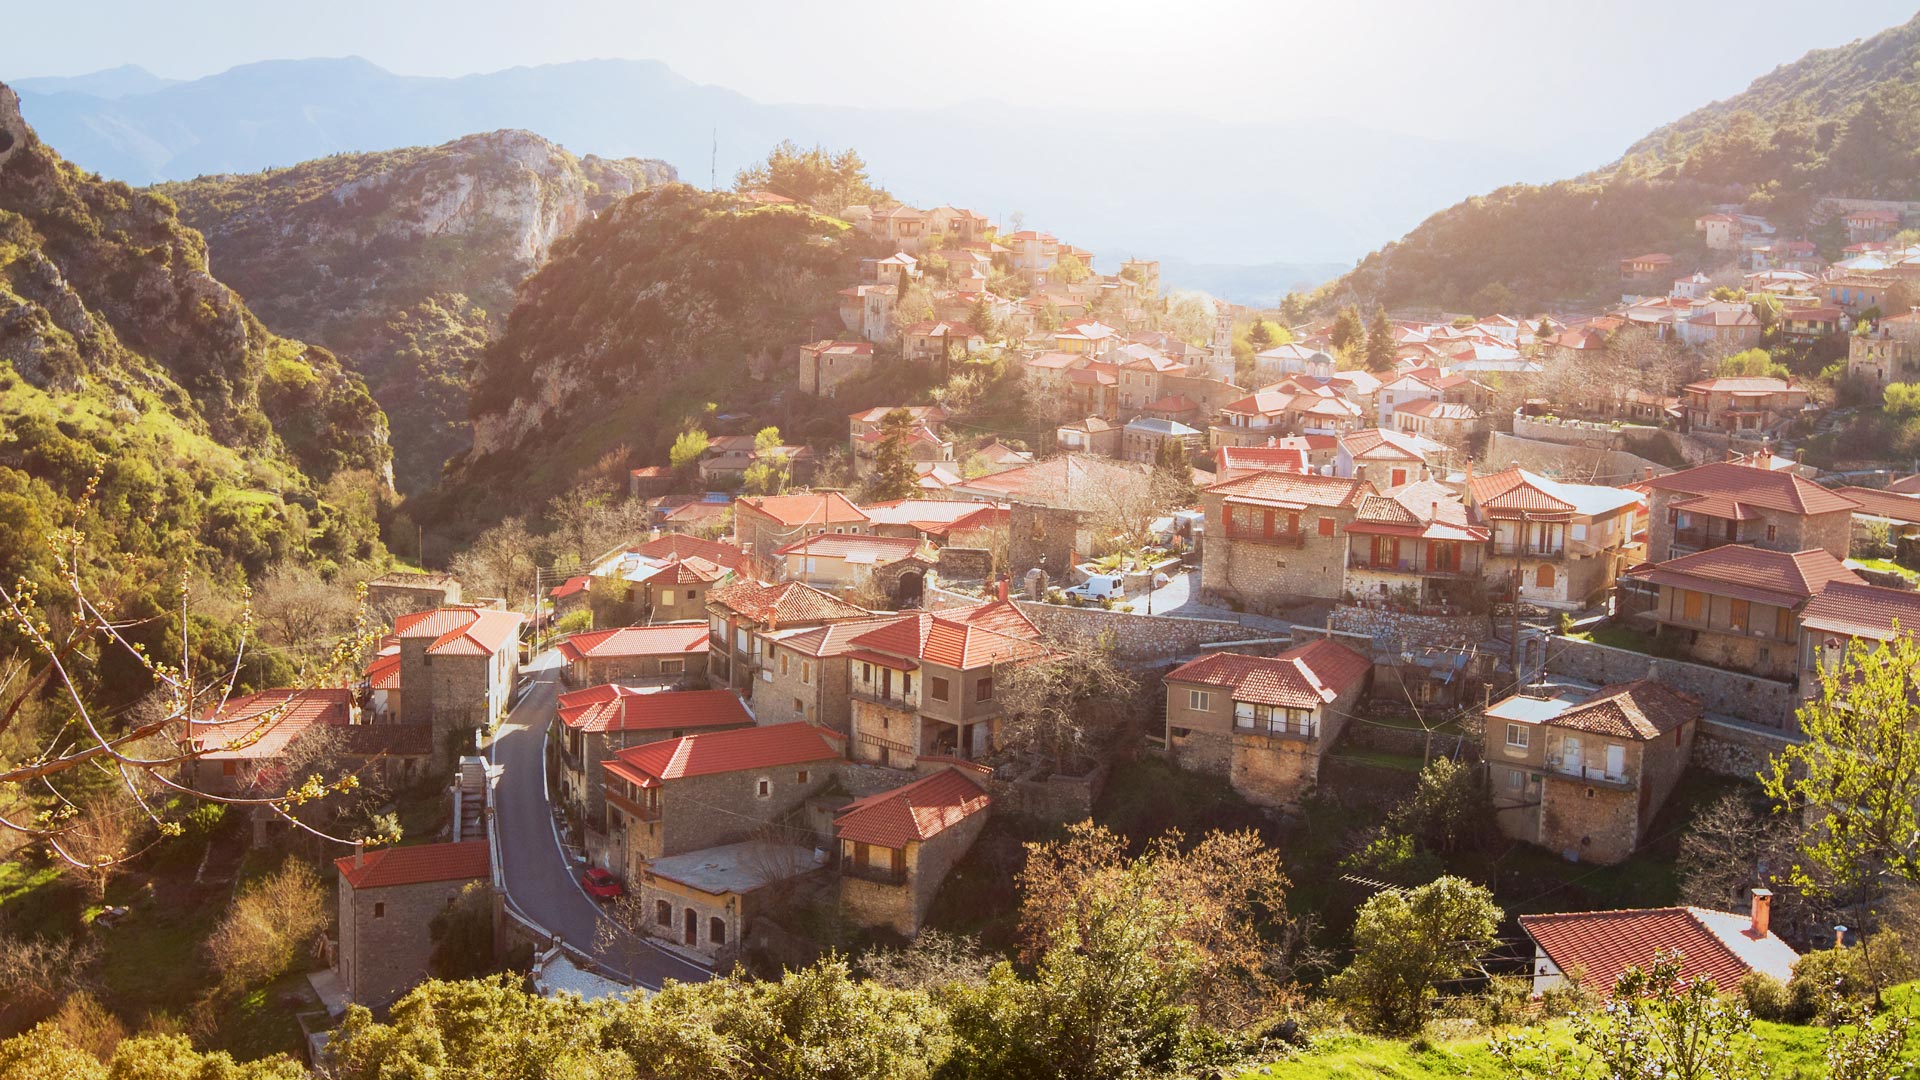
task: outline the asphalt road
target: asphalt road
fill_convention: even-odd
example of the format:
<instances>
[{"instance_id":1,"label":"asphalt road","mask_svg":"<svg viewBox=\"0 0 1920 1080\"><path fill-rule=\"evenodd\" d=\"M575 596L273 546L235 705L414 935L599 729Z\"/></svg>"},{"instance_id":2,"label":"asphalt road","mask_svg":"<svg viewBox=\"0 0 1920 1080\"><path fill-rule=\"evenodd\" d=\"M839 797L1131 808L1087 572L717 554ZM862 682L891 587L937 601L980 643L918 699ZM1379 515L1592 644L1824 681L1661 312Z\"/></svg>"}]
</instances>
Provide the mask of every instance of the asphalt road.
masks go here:
<instances>
[{"instance_id":1,"label":"asphalt road","mask_svg":"<svg viewBox=\"0 0 1920 1080\"><path fill-rule=\"evenodd\" d=\"M494 763L501 767L495 813L508 900L519 913L633 983L658 990L665 980L700 981L711 978L711 972L620 930L618 942L601 943L600 927L612 925L578 885L576 868L561 852L544 781L543 741L554 716L559 656L550 650L535 659L525 670L535 672L535 682L499 729L489 751Z\"/></svg>"}]
</instances>

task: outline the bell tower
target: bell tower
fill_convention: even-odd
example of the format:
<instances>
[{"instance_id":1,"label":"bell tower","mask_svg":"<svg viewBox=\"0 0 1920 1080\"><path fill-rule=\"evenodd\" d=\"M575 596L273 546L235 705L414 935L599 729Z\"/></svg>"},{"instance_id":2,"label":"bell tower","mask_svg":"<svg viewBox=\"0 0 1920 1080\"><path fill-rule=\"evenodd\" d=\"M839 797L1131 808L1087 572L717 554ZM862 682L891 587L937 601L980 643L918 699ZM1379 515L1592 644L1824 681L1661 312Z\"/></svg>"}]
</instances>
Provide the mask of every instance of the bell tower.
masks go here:
<instances>
[{"instance_id":1,"label":"bell tower","mask_svg":"<svg viewBox=\"0 0 1920 1080\"><path fill-rule=\"evenodd\" d=\"M1214 328L1209 350L1208 365L1209 373L1212 377L1231 383L1235 376L1235 364L1232 350L1233 324L1234 320L1231 306L1223 301L1216 306Z\"/></svg>"}]
</instances>

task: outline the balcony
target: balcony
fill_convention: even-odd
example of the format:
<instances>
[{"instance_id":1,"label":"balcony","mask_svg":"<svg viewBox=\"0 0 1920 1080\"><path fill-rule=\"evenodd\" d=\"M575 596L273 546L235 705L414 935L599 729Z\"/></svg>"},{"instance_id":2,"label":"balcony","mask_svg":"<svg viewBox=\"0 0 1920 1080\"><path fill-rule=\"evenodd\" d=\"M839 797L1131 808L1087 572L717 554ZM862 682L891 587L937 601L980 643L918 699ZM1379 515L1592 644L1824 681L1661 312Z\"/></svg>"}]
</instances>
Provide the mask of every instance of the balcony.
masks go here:
<instances>
[{"instance_id":1,"label":"balcony","mask_svg":"<svg viewBox=\"0 0 1920 1080\"><path fill-rule=\"evenodd\" d=\"M1548 762L1552 776L1627 789L1634 787L1634 778L1623 773L1612 773L1603 767L1577 764L1569 765L1556 759Z\"/></svg>"},{"instance_id":2,"label":"balcony","mask_svg":"<svg viewBox=\"0 0 1920 1080\"><path fill-rule=\"evenodd\" d=\"M896 870L890 867L861 867L849 864L842 864L841 876L885 886L899 887L906 884L908 876L904 869Z\"/></svg>"},{"instance_id":3,"label":"balcony","mask_svg":"<svg viewBox=\"0 0 1920 1080\"><path fill-rule=\"evenodd\" d=\"M909 697L898 688L884 690L874 686L864 686L856 684L850 690L850 697L890 708L910 712L918 711L918 696Z\"/></svg>"},{"instance_id":4,"label":"balcony","mask_svg":"<svg viewBox=\"0 0 1920 1080\"><path fill-rule=\"evenodd\" d=\"M1436 567L1427 565L1420 559L1374 559L1370 555L1356 552L1350 552L1347 567L1354 570L1378 573L1389 573L1413 575L1432 578L1476 578L1480 576L1477 570L1468 570L1452 567Z\"/></svg>"},{"instance_id":5,"label":"balcony","mask_svg":"<svg viewBox=\"0 0 1920 1080\"><path fill-rule=\"evenodd\" d=\"M656 822L662 819L662 808L657 804L651 807L609 791L604 795L609 805L619 810L628 817L641 822Z\"/></svg>"},{"instance_id":6,"label":"balcony","mask_svg":"<svg viewBox=\"0 0 1920 1080\"><path fill-rule=\"evenodd\" d=\"M1495 541L1489 545L1492 554L1503 556L1516 556L1545 559L1562 559L1567 554L1563 547L1557 546L1542 548L1534 544L1521 544L1509 541Z\"/></svg>"},{"instance_id":7,"label":"balcony","mask_svg":"<svg viewBox=\"0 0 1920 1080\"><path fill-rule=\"evenodd\" d=\"M1698 551L1741 542L1737 536L1728 537L1722 529L1716 536L1715 530L1703 527L1675 528L1673 543Z\"/></svg>"}]
</instances>

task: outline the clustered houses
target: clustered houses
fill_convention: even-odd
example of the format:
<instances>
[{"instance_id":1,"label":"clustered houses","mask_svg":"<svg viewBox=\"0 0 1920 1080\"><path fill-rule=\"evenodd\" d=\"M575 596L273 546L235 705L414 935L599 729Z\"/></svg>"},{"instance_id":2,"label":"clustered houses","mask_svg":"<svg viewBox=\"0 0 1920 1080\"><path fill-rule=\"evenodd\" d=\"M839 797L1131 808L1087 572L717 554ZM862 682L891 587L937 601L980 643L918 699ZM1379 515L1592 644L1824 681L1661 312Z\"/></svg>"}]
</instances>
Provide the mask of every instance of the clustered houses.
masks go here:
<instances>
[{"instance_id":1,"label":"clustered houses","mask_svg":"<svg viewBox=\"0 0 1920 1080\"><path fill-rule=\"evenodd\" d=\"M465 606L414 612L395 619L391 636L395 658L379 672L401 699L395 712L400 723L429 726L431 732L435 767L450 764L463 734L484 729L505 717L519 671L519 636L525 617L514 612Z\"/></svg>"}]
</instances>

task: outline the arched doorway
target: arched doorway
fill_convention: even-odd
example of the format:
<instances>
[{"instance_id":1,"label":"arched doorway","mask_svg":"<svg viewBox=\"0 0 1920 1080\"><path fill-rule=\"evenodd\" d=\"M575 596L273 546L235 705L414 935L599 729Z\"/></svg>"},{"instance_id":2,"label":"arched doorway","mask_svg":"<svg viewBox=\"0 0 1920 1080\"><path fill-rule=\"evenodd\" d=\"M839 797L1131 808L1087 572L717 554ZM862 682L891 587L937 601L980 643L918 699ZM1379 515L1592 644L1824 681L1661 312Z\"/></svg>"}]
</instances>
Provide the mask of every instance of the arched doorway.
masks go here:
<instances>
[{"instance_id":1,"label":"arched doorway","mask_svg":"<svg viewBox=\"0 0 1920 1080\"><path fill-rule=\"evenodd\" d=\"M924 595L925 583L925 575L923 571L910 571L900 575L895 582L893 597L896 609L906 609L920 606Z\"/></svg>"}]
</instances>

